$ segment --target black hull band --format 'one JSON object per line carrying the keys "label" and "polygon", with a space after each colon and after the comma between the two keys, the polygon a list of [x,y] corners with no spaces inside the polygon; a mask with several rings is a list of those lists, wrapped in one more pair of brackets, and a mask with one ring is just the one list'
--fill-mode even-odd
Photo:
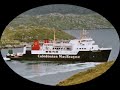
{"label": "black hull band", "polygon": [[52,55],[48,54],[50,55],[46,54],[47,55],[43,54],[45,55],[39,54],[41,55],[36,54],[32,54],[28,53],[29,54],[24,54],[23,56],[19,57],[15,56],[17,57],[11,57],[9,56],[7,57],[12,59],[10,60],[30,60],[34,61],[32,60],[47,61],[73,61],[88,62],[107,62],[108,59],[110,54],[111,50],[104,50],[100,51],[79,51],[77,55]]}

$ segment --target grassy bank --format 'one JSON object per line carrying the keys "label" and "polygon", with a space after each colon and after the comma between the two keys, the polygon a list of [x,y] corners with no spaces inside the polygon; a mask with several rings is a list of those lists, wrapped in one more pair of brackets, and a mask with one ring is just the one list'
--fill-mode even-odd
{"label": "grassy bank", "polygon": [[62,81],[58,84],[56,85],[59,86],[65,86],[78,84],[83,83],[92,79],[100,75],[109,69],[114,62],[115,61],[108,61],[110,62],[101,63],[103,64],[96,65],[96,67],[86,70],[88,71],[81,72],[77,74],[76,74],[69,78],[63,81]]}

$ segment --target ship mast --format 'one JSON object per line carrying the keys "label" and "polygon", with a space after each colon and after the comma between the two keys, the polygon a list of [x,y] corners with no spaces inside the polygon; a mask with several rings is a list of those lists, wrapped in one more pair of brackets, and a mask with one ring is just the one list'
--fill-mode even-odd
{"label": "ship mast", "polygon": [[84,38],[84,27],[81,33],[81,30],[80,33],[80,39]]}
{"label": "ship mast", "polygon": [[84,29],[83,27],[82,34],[80,31],[80,39],[83,39],[88,37],[87,34],[89,33],[85,30]]}
{"label": "ship mast", "polygon": [[55,29],[54,31],[54,44],[56,39],[55,34]]}
{"label": "ship mast", "polygon": [[85,39],[86,37],[86,32],[83,28],[83,35]]}
{"label": "ship mast", "polygon": [[87,33],[87,31],[83,29],[83,38],[87,38],[88,31]]}
{"label": "ship mast", "polygon": [[82,39],[82,35],[80,30],[80,39]]}

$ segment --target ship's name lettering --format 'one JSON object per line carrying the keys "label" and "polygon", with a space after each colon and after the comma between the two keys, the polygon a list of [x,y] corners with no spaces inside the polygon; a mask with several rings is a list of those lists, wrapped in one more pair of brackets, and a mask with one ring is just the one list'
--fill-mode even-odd
{"label": "ship's name lettering", "polygon": [[75,59],[76,58],[80,58],[80,56],[71,56],[67,55],[63,56],[64,55],[59,55],[59,58],[71,58]]}
{"label": "ship's name lettering", "polygon": [[38,55],[39,58],[58,58],[58,56],[56,55]]}
{"label": "ship's name lettering", "polygon": [[72,56],[66,55],[38,55],[38,58],[69,58],[76,59],[81,57],[79,56],[74,56],[70,55]]}

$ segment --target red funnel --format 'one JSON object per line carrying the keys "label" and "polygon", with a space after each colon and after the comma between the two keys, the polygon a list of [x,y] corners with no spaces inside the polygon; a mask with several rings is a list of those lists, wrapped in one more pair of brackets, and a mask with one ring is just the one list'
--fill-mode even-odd
{"label": "red funnel", "polygon": [[38,40],[34,40],[33,47],[32,45],[32,50],[39,50],[40,49],[40,45]]}

